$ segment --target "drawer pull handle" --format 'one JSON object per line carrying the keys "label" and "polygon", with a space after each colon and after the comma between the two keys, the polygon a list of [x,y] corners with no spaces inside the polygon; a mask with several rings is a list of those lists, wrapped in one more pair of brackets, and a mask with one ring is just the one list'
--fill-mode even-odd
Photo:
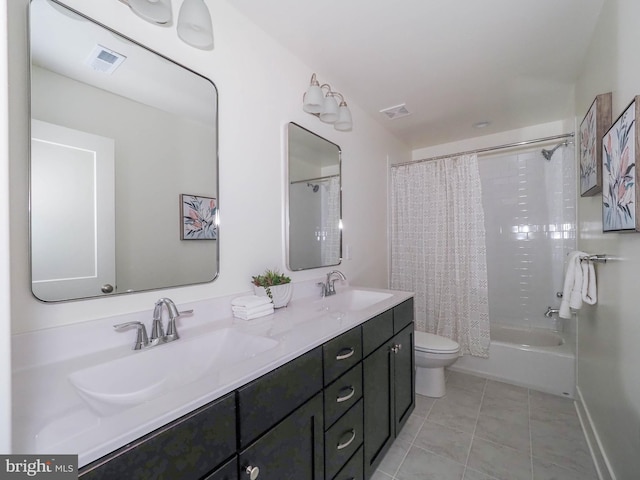
{"label": "drawer pull handle", "polygon": [[390,346],[390,351],[396,354],[402,349],[402,345],[400,344],[394,344],[391,348]]}
{"label": "drawer pull handle", "polygon": [[[354,355],[355,351],[354,347],[350,347],[344,349],[340,351],[336,357],[336,360],[344,360],[349,358]],[[347,353],[342,353],[342,352],[346,352]]]}
{"label": "drawer pull handle", "polygon": [[257,466],[251,467],[253,466],[247,466],[245,470],[245,473],[249,476],[250,480],[255,480],[258,478],[259,474],[259,469]]}
{"label": "drawer pull handle", "polygon": [[351,386],[343,388],[340,392],[340,393],[346,390],[350,390],[351,391],[347,394],[343,396],[338,396],[336,400],[337,404],[348,400],[352,398],[355,394],[355,387]]}
{"label": "drawer pull handle", "polygon": [[344,433],[343,436],[348,433],[350,433],[351,437],[344,443],[339,443],[337,446],[337,450],[339,450],[343,449],[347,447],[355,440],[356,434],[355,429],[353,429],[349,431]]}

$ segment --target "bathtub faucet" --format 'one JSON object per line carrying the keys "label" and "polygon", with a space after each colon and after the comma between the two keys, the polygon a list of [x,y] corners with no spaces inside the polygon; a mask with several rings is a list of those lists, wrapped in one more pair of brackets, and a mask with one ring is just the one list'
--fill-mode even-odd
{"label": "bathtub faucet", "polygon": [[550,318],[555,314],[557,314],[559,313],[559,309],[554,309],[550,306],[548,306],[547,310],[544,314],[545,317]]}

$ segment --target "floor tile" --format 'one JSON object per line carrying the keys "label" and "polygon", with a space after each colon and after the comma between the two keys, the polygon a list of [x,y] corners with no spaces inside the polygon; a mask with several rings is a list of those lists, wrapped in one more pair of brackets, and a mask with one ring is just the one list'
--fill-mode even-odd
{"label": "floor tile", "polygon": [[494,477],[500,480],[531,480],[532,476],[530,455],[521,451],[515,449],[500,445],[474,437],[470,454],[467,466],[473,469]]}
{"label": "floor tile", "polygon": [[484,414],[481,410],[478,420],[475,432],[475,436],[498,444],[514,448],[529,454],[531,445],[529,424],[527,416],[521,417],[511,417],[506,415],[501,418],[497,416]]}
{"label": "floor tile", "polygon": [[495,480],[495,478],[467,467],[464,474],[463,479],[464,480]]}
{"label": "floor tile", "polygon": [[506,399],[514,401],[519,403],[528,404],[528,400],[529,392],[527,388],[517,386],[493,380],[487,380],[484,395],[485,398]]}
{"label": "floor tile", "polygon": [[543,461],[534,457],[533,462],[533,480],[597,480],[598,477],[594,467],[591,475],[583,471],[577,471],[564,468],[558,465]]}
{"label": "floor tile", "polygon": [[479,392],[483,391],[487,380],[484,378],[455,371],[448,371],[446,378],[446,384],[447,388],[453,386],[471,391]]}
{"label": "floor tile", "polygon": [[416,394],[415,399],[415,408],[413,414],[414,414],[423,418],[427,416],[436,399]]}
{"label": "floor tile", "polygon": [[482,394],[452,387],[448,387],[446,395],[436,401],[427,417],[428,420],[441,425],[471,433],[474,431],[480,407]]}
{"label": "floor tile", "polygon": [[379,470],[376,470],[372,476],[370,480],[393,480],[393,477],[388,475],[383,472]]}
{"label": "floor tile", "polygon": [[568,468],[589,474],[592,472],[593,464],[589,449],[581,429],[572,427],[562,422],[553,423],[547,422],[541,422],[532,418],[531,425],[532,453],[534,457]]}
{"label": "floor tile", "polygon": [[469,453],[472,438],[472,434],[449,428],[427,421],[426,421],[414,441],[414,445],[460,463],[465,464]]}
{"label": "floor tile", "polygon": [[378,468],[381,471],[392,476],[394,475],[404,459],[411,446],[411,443],[407,443],[397,439],[391,446],[383,458]]}
{"label": "floor tile", "polygon": [[404,461],[396,474],[397,480],[462,480],[463,474],[465,469],[464,465],[458,463],[427,451],[417,447],[412,447],[409,451]]}
{"label": "floor tile", "polygon": [[399,435],[395,442],[400,441],[410,445],[415,438],[425,420],[424,418],[414,414],[412,414],[407,421],[405,425]]}
{"label": "floor tile", "polygon": [[530,390],[529,397],[530,405],[532,412],[539,411],[545,411],[555,413],[564,413],[574,415],[575,413],[575,408],[573,400],[550,394],[533,390]]}

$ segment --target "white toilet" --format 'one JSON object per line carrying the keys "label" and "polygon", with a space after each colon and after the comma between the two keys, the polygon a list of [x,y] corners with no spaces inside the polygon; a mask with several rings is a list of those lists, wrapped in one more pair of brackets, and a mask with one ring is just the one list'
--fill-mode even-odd
{"label": "white toilet", "polygon": [[459,357],[460,347],[458,343],[450,339],[429,333],[415,331],[415,351],[416,379],[416,393],[426,396],[438,398],[445,395],[445,383],[444,368],[453,364]]}

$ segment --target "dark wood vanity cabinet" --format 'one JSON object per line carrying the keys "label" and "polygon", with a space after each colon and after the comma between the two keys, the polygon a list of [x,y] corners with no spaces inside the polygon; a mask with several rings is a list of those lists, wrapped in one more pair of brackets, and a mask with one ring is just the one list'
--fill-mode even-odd
{"label": "dark wood vanity cabinet", "polygon": [[[372,351],[363,361],[364,430],[364,470],[365,478],[370,478],[411,414],[415,406],[413,299],[410,299],[394,308],[392,322],[384,328],[389,337]],[[372,343],[371,339],[367,339],[368,328],[366,323],[363,332],[363,344]],[[381,337],[376,336],[378,343]]]}
{"label": "dark wood vanity cabinet", "polygon": [[[150,479],[183,480],[199,480],[208,475],[226,461],[235,457],[236,451],[236,410],[235,395],[231,393],[157,430],[82,468],[79,476],[84,480],[146,480]],[[226,476],[217,476],[216,480],[226,480]]]}
{"label": "dark wood vanity cabinet", "polygon": [[81,469],[80,477],[86,479],[247,480],[259,471],[257,478],[263,480],[368,480],[414,409],[413,301],[410,299],[243,386],[233,392]]}

